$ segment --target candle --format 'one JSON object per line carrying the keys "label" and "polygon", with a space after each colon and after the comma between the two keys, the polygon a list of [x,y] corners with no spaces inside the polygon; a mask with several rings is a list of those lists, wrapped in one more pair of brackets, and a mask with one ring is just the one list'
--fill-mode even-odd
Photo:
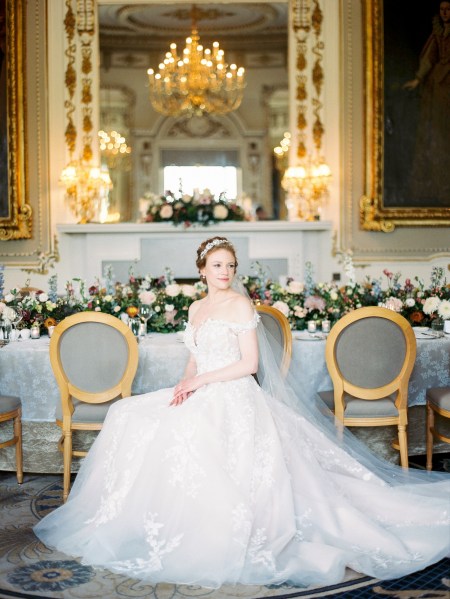
{"label": "candle", "polygon": [[307,328],[308,332],[312,333],[316,332],[316,322],[314,321],[308,321],[307,326]]}
{"label": "candle", "polygon": [[322,323],[322,331],[323,333],[327,333],[330,332],[330,321],[328,320],[323,320]]}
{"label": "candle", "polygon": [[31,329],[31,335],[30,335],[32,339],[39,339],[40,337],[40,330],[39,326],[32,326]]}

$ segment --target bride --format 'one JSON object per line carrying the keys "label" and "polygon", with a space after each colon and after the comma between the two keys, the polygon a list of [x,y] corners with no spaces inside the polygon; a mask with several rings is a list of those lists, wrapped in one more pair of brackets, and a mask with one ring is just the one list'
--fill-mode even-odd
{"label": "bride", "polygon": [[[251,302],[233,284],[237,266],[235,250],[226,238],[214,237],[203,242],[197,250],[197,266],[208,287],[208,295],[192,304],[184,340],[191,353],[183,379],[175,387],[121,400],[110,408],[103,427],[81,467],[67,502],[35,525],[34,532],[46,545],[80,558],[82,562],[148,581],[193,584],[215,588],[224,583],[279,584],[288,581],[296,585],[331,584],[343,579],[346,567],[380,579],[396,578],[421,569],[450,554],[450,477],[436,473],[406,471],[375,458],[350,434],[336,435],[333,421],[322,414],[323,410],[305,404],[277,374]],[[252,374],[258,370],[258,356],[263,360],[267,385],[259,386]]]}

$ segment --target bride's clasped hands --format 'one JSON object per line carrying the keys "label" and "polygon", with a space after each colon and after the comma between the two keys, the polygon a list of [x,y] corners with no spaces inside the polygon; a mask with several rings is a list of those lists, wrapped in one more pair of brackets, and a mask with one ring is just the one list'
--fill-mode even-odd
{"label": "bride's clasped hands", "polygon": [[174,394],[169,406],[179,406],[191,396],[196,390],[200,388],[203,384],[199,379],[201,377],[193,377],[188,379],[184,379],[177,384],[174,389]]}

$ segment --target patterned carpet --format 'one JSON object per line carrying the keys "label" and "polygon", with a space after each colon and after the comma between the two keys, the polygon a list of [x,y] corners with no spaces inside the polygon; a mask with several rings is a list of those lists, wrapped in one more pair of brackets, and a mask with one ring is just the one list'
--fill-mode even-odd
{"label": "patterned carpet", "polygon": [[[326,588],[300,588],[287,585],[277,586],[256,586],[230,585],[214,590],[193,586],[143,583],[111,572],[82,565],[76,560],[47,548],[39,542],[32,532],[32,527],[36,521],[61,503],[62,475],[25,475],[24,484],[19,487],[13,473],[0,472],[0,599],[13,597],[27,599],[71,598],[76,599],[145,599],[282,599],[326,597],[332,599],[357,599],[391,597],[401,599],[450,598],[450,560],[444,560],[429,568],[417,573],[400,579],[383,582],[349,571],[345,582]],[[439,466],[447,467],[447,460],[440,460]],[[421,460],[416,460],[415,467],[421,467]]]}

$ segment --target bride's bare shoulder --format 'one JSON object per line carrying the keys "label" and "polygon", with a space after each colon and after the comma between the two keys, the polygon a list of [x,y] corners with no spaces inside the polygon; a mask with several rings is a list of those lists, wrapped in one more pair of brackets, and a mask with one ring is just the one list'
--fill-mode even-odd
{"label": "bride's bare shoulder", "polygon": [[190,304],[188,312],[189,319],[191,322],[193,318],[197,312],[201,307],[205,300],[205,298],[201,298],[203,299],[196,300]]}
{"label": "bride's bare shoulder", "polygon": [[242,323],[250,321],[254,315],[254,308],[250,300],[237,292],[230,300],[230,310],[232,310],[233,318],[234,321]]}

